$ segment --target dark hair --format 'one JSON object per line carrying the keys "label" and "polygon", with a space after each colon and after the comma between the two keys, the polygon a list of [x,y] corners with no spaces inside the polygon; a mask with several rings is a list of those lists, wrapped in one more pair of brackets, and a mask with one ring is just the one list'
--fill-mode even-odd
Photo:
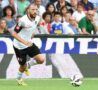
{"label": "dark hair", "polygon": [[12,11],[12,15],[11,15],[12,17],[15,13],[14,9],[9,5],[7,6],[3,9],[3,16],[5,17],[7,15],[6,10],[9,9]]}
{"label": "dark hair", "polygon": [[62,16],[62,11],[65,7],[68,12],[68,10],[66,6],[62,6],[64,7],[61,7],[60,12]]}
{"label": "dark hair", "polygon": [[43,19],[45,19],[47,15],[50,15],[51,19],[52,17],[52,16],[50,12],[44,12],[42,16]]}
{"label": "dark hair", "polygon": [[17,15],[16,18],[21,18],[23,16],[21,15]]}
{"label": "dark hair", "polygon": [[55,7],[53,3],[48,3],[46,6],[46,11],[48,11],[48,8],[52,5],[54,8],[54,13],[55,11]]}
{"label": "dark hair", "polygon": [[82,2],[78,2],[77,6],[82,6],[84,9],[84,4]]}
{"label": "dark hair", "polygon": [[54,13],[54,17],[56,15],[61,15],[61,13],[57,11]]}
{"label": "dark hair", "polygon": [[6,21],[5,22],[7,21],[3,18],[1,18],[0,20],[0,24],[2,21]]}

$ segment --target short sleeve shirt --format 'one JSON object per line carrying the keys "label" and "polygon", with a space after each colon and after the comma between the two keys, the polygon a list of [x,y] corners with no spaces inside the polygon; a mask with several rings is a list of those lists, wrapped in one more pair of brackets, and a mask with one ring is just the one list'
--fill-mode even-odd
{"label": "short sleeve shirt", "polygon": [[87,18],[86,17],[82,18],[78,24],[79,25],[79,29],[80,27],[82,31],[82,28],[85,28],[87,32],[91,34],[91,32],[95,30],[93,24],[92,25],[91,21],[87,20]]}

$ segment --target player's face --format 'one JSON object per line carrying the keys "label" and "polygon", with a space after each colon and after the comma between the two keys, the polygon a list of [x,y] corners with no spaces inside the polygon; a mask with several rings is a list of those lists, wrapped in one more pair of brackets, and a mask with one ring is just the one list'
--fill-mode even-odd
{"label": "player's face", "polygon": [[32,5],[31,7],[30,5],[29,12],[31,18],[35,18],[37,14],[38,10],[37,6],[36,5]]}

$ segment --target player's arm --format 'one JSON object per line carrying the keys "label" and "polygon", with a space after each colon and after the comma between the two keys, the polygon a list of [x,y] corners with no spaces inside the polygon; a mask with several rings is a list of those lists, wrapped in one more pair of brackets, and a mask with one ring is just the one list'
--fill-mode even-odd
{"label": "player's arm", "polygon": [[18,35],[18,33],[22,28],[23,27],[17,24],[13,30],[9,30],[9,31],[13,37],[22,43],[27,46],[31,46],[32,44],[32,43],[25,40]]}
{"label": "player's arm", "polygon": [[15,32],[13,32],[12,35],[13,37],[22,43],[27,46],[31,46],[32,44],[32,43],[27,41],[23,39]]}

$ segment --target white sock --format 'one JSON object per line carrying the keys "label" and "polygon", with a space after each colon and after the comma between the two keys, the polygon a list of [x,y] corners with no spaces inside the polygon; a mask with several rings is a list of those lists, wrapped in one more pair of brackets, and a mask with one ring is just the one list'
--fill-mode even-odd
{"label": "white sock", "polygon": [[27,62],[27,67],[29,68],[34,65],[39,64],[35,61],[37,60],[31,59],[29,59],[31,60]]}
{"label": "white sock", "polygon": [[19,71],[17,75],[17,79],[20,80],[22,77],[23,73]]}

